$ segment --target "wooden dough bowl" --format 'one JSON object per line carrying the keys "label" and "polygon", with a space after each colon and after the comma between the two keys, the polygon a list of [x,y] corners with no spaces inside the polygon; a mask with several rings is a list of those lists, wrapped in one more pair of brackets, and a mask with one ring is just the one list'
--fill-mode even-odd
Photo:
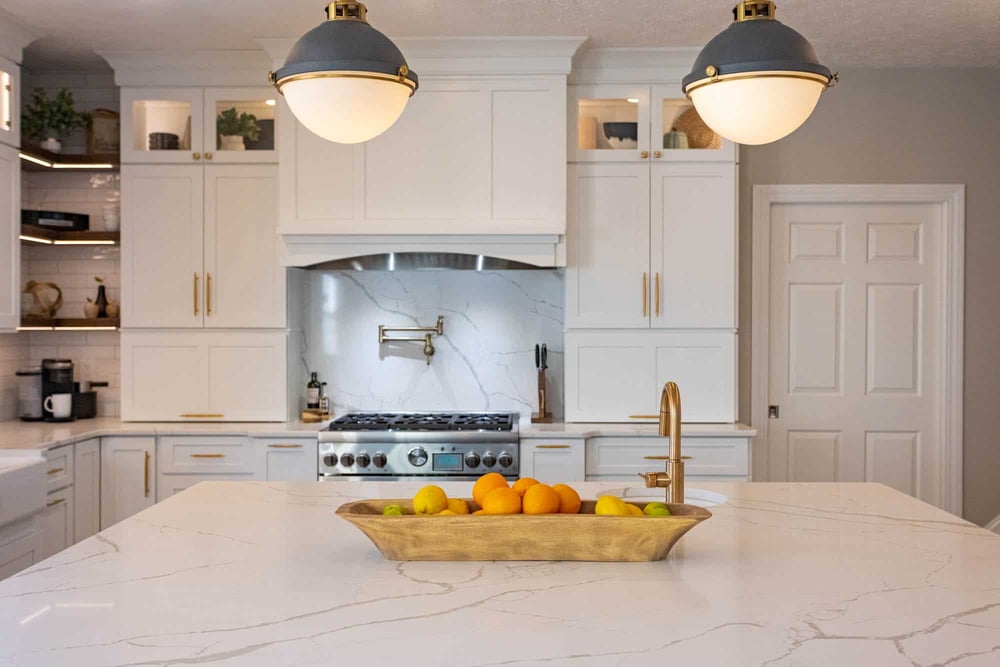
{"label": "wooden dough bowl", "polygon": [[[596,501],[583,501],[580,514],[518,515],[472,515],[442,516],[414,515],[411,500],[375,499],[345,503],[335,512],[364,532],[388,561],[571,561],[644,562],[662,560],[678,540],[695,525],[711,517],[711,513],[702,507],[685,504],[668,504],[672,516],[658,517],[633,517],[601,516],[593,514]],[[382,516],[383,507],[396,503],[409,513],[402,516]],[[470,508],[475,511],[479,506],[469,499]]]}

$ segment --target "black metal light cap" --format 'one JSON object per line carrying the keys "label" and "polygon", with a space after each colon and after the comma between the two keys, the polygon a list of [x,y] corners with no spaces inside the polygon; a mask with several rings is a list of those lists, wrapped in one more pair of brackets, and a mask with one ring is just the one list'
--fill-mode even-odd
{"label": "black metal light cap", "polygon": [[274,73],[273,79],[280,89],[282,81],[292,76],[336,72],[368,72],[378,75],[402,78],[414,92],[418,86],[418,75],[409,69],[403,54],[391,40],[364,20],[328,20],[303,35],[290,50],[284,66]]}
{"label": "black metal light cap", "polygon": [[[807,39],[793,29],[774,19],[755,19],[735,22],[708,42],[697,57],[691,72],[682,81],[683,90],[687,94],[692,84],[718,77],[755,72],[782,71],[799,72],[821,76],[829,81],[832,77],[830,69],[820,64],[814,49]],[[710,68],[714,68],[715,75],[706,74]]]}

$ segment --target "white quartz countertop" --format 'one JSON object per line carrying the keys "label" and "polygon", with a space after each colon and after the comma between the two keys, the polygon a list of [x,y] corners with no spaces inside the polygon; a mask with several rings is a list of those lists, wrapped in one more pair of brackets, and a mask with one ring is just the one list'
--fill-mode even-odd
{"label": "white quartz countertop", "polygon": [[[546,439],[607,437],[659,437],[658,424],[651,422],[619,423],[566,423],[538,424],[526,423],[522,421],[520,425],[520,438]],[[728,437],[747,438],[756,436],[756,429],[741,423],[684,423],[682,427],[682,437]]]}
{"label": "white quartz countertop", "polygon": [[[359,497],[406,497],[418,487],[410,483],[212,482],[199,484],[0,583],[0,665],[34,666],[153,665],[583,665],[593,667],[609,665],[996,665],[1000,660],[1000,537],[880,484],[697,484],[728,496],[728,503],[711,508],[715,516],[686,534],[665,561],[649,563],[524,562],[388,562],[359,530],[333,515],[338,504]],[[585,497],[592,497],[607,484],[576,484]],[[444,485],[451,495],[468,494],[469,483]]]}

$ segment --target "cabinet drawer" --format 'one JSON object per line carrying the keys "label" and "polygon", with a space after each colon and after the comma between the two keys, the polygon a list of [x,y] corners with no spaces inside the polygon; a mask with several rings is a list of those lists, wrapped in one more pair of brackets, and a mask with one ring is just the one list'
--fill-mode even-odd
{"label": "cabinet drawer", "polygon": [[74,480],[74,449],[73,445],[46,450],[45,456],[47,461],[46,478],[47,482],[46,491],[51,492],[72,485]]}
{"label": "cabinet drawer", "polygon": [[169,474],[171,475],[161,475],[158,480],[157,489],[157,502],[161,502],[166,499],[199,483],[204,482],[235,481],[245,481],[255,479],[251,474],[234,474],[212,475],[199,474],[185,475]]}
{"label": "cabinet drawer", "polygon": [[317,479],[317,439],[313,437],[288,439],[259,438],[254,439],[254,449],[258,458],[262,463],[258,468],[266,479],[272,481],[313,481]]}
{"label": "cabinet drawer", "polygon": [[253,474],[255,470],[252,441],[244,437],[226,437],[214,436],[206,437],[185,436],[181,437],[163,437],[159,439],[157,447],[158,461],[158,472],[165,474],[217,473],[234,473]]}
{"label": "cabinet drawer", "polygon": [[[588,440],[586,455],[586,473],[588,478],[611,476],[632,479],[642,472],[663,469],[663,461],[645,460],[645,456],[666,456],[669,452],[669,438],[596,437]],[[693,457],[686,462],[685,473],[691,477],[718,477],[747,479],[749,472],[749,440],[742,438],[688,438],[683,440],[683,455]]]}
{"label": "cabinet drawer", "polygon": [[545,484],[570,483],[584,480],[585,474],[585,447],[583,439],[549,440],[522,439],[519,446],[520,456],[520,477],[532,477]]}

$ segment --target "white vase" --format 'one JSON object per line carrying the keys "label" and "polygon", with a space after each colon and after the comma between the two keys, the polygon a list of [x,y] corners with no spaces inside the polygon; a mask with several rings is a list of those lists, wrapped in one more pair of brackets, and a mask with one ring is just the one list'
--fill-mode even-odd
{"label": "white vase", "polygon": [[61,153],[62,143],[55,137],[50,136],[45,139],[39,144],[42,149],[54,153]]}
{"label": "white vase", "polygon": [[98,304],[91,302],[87,302],[83,304],[84,315],[86,319],[97,319],[99,312],[99,308]]}
{"label": "white vase", "polygon": [[112,232],[118,231],[120,228],[120,216],[119,209],[117,204],[106,204],[103,208],[103,221],[105,231]]}
{"label": "white vase", "polygon": [[244,151],[246,148],[244,142],[244,137],[241,135],[222,135],[220,138],[221,150],[232,151]]}

